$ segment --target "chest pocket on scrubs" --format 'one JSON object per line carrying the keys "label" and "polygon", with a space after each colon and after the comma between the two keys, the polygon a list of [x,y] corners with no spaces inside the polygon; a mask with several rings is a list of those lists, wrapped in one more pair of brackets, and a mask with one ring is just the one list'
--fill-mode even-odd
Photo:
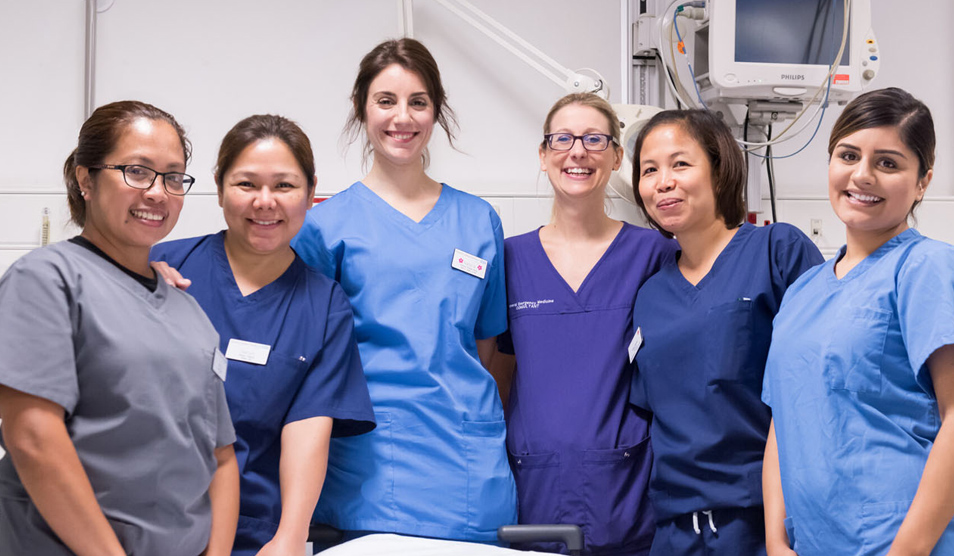
{"label": "chest pocket on scrubs", "polygon": [[714,306],[706,313],[706,332],[709,337],[705,342],[708,346],[706,352],[706,369],[707,383],[711,386],[726,382],[762,381],[761,373],[751,373],[748,365],[752,339],[753,315],[753,303],[751,299],[743,298],[735,301]]}
{"label": "chest pocket on scrubs", "polygon": [[234,422],[253,426],[268,423],[270,428],[280,424],[285,415],[304,376],[304,367],[306,363],[296,358],[272,351],[269,355],[267,365],[258,365],[229,359],[226,389],[230,411]]}
{"label": "chest pocket on scrubs", "polygon": [[875,308],[861,308],[850,310],[840,315],[836,320],[839,325],[838,329],[832,331],[829,342],[824,349],[824,371],[828,387],[832,390],[846,390],[851,392],[876,394],[881,392],[882,384],[881,370],[889,325],[892,313]]}

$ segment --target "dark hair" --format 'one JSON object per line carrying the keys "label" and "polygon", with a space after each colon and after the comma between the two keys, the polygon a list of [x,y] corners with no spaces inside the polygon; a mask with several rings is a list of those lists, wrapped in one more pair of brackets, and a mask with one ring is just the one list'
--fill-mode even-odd
{"label": "dark hair", "polygon": [[664,125],[675,125],[681,127],[690,137],[694,138],[706,154],[711,167],[711,178],[717,213],[729,230],[743,224],[746,214],[746,209],[743,195],[746,183],[747,168],[745,158],[730,129],[718,116],[708,110],[694,109],[692,110],[669,110],[658,113],[640,130],[635,145],[632,181],[636,203],[651,226],[659,231],[665,236],[670,238],[674,235],[663,229],[651,218],[639,193],[639,183],[641,175],[640,153],[645,139],[655,129]]}
{"label": "dark hair", "polygon": [[[924,178],[929,170],[933,168],[935,157],[936,138],[933,119],[928,107],[903,89],[891,87],[868,92],[858,96],[849,103],[834,124],[829,140],[828,151],[830,157],[839,141],[860,130],[878,127],[890,127],[896,129],[903,144],[914,152],[918,159],[919,166],[918,179]],[[921,201],[917,199],[911,207],[911,214]]]}
{"label": "dark hair", "polygon": [[280,140],[288,147],[306,178],[309,188],[315,187],[315,164],[311,144],[307,136],[295,122],[279,115],[253,115],[240,121],[228,131],[221,143],[214,172],[214,177],[218,190],[222,192],[224,176],[234,164],[241,152],[250,145],[262,140],[273,138]]}
{"label": "dark hair", "polygon": [[[591,93],[572,93],[566,95],[558,100],[554,104],[549,111],[546,117],[543,129],[545,135],[550,133],[552,121],[556,114],[563,108],[572,104],[577,104],[595,109],[607,118],[611,135],[616,141],[617,149],[620,144],[620,125],[619,118],[609,102],[595,94]],[[541,143],[540,147],[544,148],[548,147],[545,138]]]}
{"label": "dark hair", "polygon": [[[367,120],[367,101],[371,83],[386,67],[396,64],[408,71],[417,74],[424,83],[429,99],[433,106],[436,121],[444,130],[452,147],[456,130],[458,126],[455,114],[447,104],[447,96],[442,84],[440,73],[436,61],[426,47],[419,41],[409,38],[384,41],[370,51],[361,61],[351,94],[352,108],[345,126],[350,143],[356,139]],[[363,159],[367,160],[372,151],[370,141],[366,141],[362,153]],[[426,148],[424,152],[426,167],[428,154]]]}
{"label": "dark hair", "polygon": [[77,166],[90,167],[104,163],[105,157],[113,151],[127,126],[136,120],[142,118],[167,122],[174,128],[182,145],[184,160],[187,164],[190,159],[192,147],[183,128],[172,115],[152,105],[139,101],[126,101],[115,102],[101,106],[94,111],[81,127],[78,138],[77,146],[65,161],[63,170],[72,222],[81,227],[86,223],[86,206],[76,175]]}

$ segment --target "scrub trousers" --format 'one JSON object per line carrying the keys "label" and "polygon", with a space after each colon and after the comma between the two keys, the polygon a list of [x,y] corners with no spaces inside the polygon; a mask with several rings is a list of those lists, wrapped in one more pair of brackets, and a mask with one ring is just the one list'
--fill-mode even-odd
{"label": "scrub trousers", "polygon": [[657,523],[657,528],[649,556],[766,556],[764,518],[762,505],[751,508],[732,508],[693,512],[679,516],[674,519]]}

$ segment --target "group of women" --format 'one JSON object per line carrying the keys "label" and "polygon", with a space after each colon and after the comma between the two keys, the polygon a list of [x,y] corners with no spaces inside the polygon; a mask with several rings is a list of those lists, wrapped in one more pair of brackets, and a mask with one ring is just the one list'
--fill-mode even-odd
{"label": "group of women", "polygon": [[829,148],[830,199],[847,230],[847,246],[827,264],[809,239],[791,225],[744,225],[745,158],[725,124],[707,111],[662,111],[639,132],[633,178],[637,203],[656,232],[611,219],[605,213],[605,185],[622,160],[619,121],[607,102],[591,94],[567,95],[547,115],[538,159],[555,192],[550,223],[504,242],[500,220],[488,203],[427,176],[427,147],[436,122],[452,142],[456,125],[433,57],[417,40],[384,42],[363,57],[352,93],[351,136],[364,132],[371,165],[367,176],[309,211],[316,181],[310,141],[296,124],[280,116],[251,116],[234,125],[222,141],[213,178],[228,229],[216,234],[155,245],[173,228],[193,178],[185,172],[191,146],[173,116],[147,104],[128,100],[99,107],[86,122],[63,171],[79,236],[22,257],[0,280],[0,426],[9,456],[0,461],[0,547],[13,554],[299,554],[313,519],[357,536],[372,531],[493,543],[498,526],[514,523],[574,523],[583,527],[586,554],[945,554],[954,550],[954,483],[944,476],[954,463],[954,429],[946,418],[954,402],[954,248],[922,237],[907,224],[933,175],[935,133],[928,108],[899,88],[866,93],[847,106],[835,126]]}

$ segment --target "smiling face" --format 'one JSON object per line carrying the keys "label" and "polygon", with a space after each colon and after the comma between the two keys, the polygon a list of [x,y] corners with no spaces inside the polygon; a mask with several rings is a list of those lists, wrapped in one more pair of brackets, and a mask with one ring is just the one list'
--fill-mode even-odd
{"label": "smiling face", "polygon": [[882,237],[887,240],[909,228],[907,219],[914,204],[922,198],[932,176],[932,171],[928,170],[925,176],[919,178],[919,163],[917,155],[903,142],[895,127],[874,127],[860,130],[839,140],[834,147],[829,165],[829,198],[836,215],[846,224],[850,237]]}
{"label": "smiling face", "polygon": [[284,142],[275,137],[254,142],[242,150],[223,176],[218,199],[228,226],[226,238],[230,252],[261,255],[286,253],[290,250],[289,243],[302,226],[307,211],[311,206],[313,189],[293,153]]}
{"label": "smiling face", "polygon": [[[122,265],[137,272],[146,273],[143,263],[148,261],[149,249],[173,229],[183,205],[183,197],[170,195],[165,191],[161,177],[157,176],[150,189],[142,190],[127,186],[122,171],[109,169],[93,170],[78,165],[76,175],[86,202],[86,219],[82,235]],[[143,165],[160,172],[185,172],[185,156],[179,136],[172,125],[164,121],[138,117],[125,127],[112,151],[104,157],[103,164],[116,165]]]}
{"label": "smiling face", "polygon": [[[602,199],[607,184],[613,171],[619,168],[622,160],[622,150],[613,143],[603,151],[587,151],[583,146],[582,140],[575,140],[569,151],[556,151],[545,145],[539,148],[539,154],[542,171],[546,172],[557,197],[576,198],[595,195]],[[573,103],[564,106],[553,115],[547,133],[567,133],[577,136],[593,133],[611,135],[610,126],[606,116],[593,107]]]}
{"label": "smiling face", "polygon": [[429,141],[435,121],[434,108],[421,77],[397,64],[392,64],[380,72],[372,81],[369,87],[366,109],[366,131],[374,153],[375,164],[382,163],[396,165],[421,164],[424,151]]}
{"label": "smiling face", "polygon": [[717,214],[711,164],[701,145],[686,132],[681,125],[668,124],[657,127],[647,135],[638,156],[640,177],[638,187],[639,193],[647,211],[653,220],[665,230],[675,235],[685,234],[708,229],[717,223],[721,226],[723,222]]}

